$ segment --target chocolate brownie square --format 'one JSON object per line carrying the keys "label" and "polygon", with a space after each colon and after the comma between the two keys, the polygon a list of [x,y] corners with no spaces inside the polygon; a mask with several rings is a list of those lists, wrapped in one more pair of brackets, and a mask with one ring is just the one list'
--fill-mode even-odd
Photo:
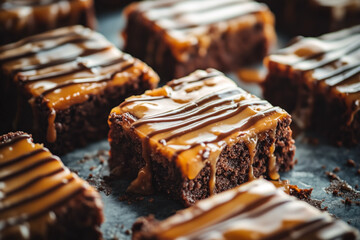
{"label": "chocolate brownie square", "polygon": [[274,104],[279,105],[291,113],[296,123],[303,128],[309,128],[321,133],[335,143],[351,146],[358,143],[360,139],[360,97],[359,93],[360,75],[360,25],[336,32],[323,35],[317,38],[296,38],[291,45],[269,56],[265,62],[269,72],[263,86],[265,98]]}
{"label": "chocolate brownie square", "polygon": [[55,153],[62,154],[93,141],[106,137],[108,131],[107,117],[112,108],[129,96],[141,93],[156,86],[159,80],[155,72],[144,63],[119,50],[109,42],[100,34],[78,25],[54,30],[41,34],[32,36],[11,44],[0,47],[0,64],[1,88],[4,106],[2,111],[7,113],[1,116],[7,123],[11,120],[14,128],[28,131],[32,133],[37,141],[42,142]]}
{"label": "chocolate brownie square", "polygon": [[211,67],[224,71],[229,71],[253,62],[261,61],[268,51],[275,38],[273,15],[265,5],[249,0],[224,0],[220,1],[206,0],[161,0],[157,1],[145,1],[132,4],[125,9],[127,24],[123,34],[125,41],[125,51],[143,60],[156,70],[162,79],[167,81],[176,78],[182,77],[196,70]]}
{"label": "chocolate brownie square", "polygon": [[60,160],[40,144],[34,143],[30,135],[22,132],[15,132],[0,136],[0,226],[0,239],[8,240],[13,239],[67,239],[71,240],[84,239],[101,239],[100,226],[103,221],[102,204],[100,196],[93,188],[64,166]]}
{"label": "chocolate brownie square", "polygon": [[295,35],[316,36],[360,24],[360,1],[356,0],[345,0],[339,1],[319,0],[259,0],[259,2],[266,3],[275,14],[277,26],[282,30],[288,34]]}
{"label": "chocolate brownie square", "polygon": [[164,87],[149,91],[142,95],[131,97],[117,107],[113,109],[109,117],[110,130],[109,139],[111,147],[109,164],[113,175],[123,177],[135,178],[128,188],[130,192],[146,194],[156,190],[168,193],[172,198],[180,200],[186,205],[190,205],[199,200],[236,186],[242,183],[262,176],[271,179],[279,179],[278,170],[285,171],[291,169],[294,163],[293,159],[295,148],[290,127],[291,117],[285,111],[238,88],[233,81],[224,76],[221,72],[211,69],[205,71],[199,70],[183,78],[171,81]]}
{"label": "chocolate brownie square", "polygon": [[37,0],[28,1],[10,0],[0,1],[0,45],[12,42],[17,41],[28,36],[61,27],[79,24],[92,28],[94,28],[96,24],[95,16],[93,6],[93,0],[47,0],[43,1]]}
{"label": "chocolate brownie square", "polygon": [[272,239],[276,240],[291,239],[295,240],[306,239],[329,240],[327,239],[350,240],[358,239],[359,233],[356,229],[351,227],[344,222],[333,218],[327,213],[322,212],[306,203],[288,195],[276,188],[270,183],[264,180],[256,180],[206,199],[200,201],[193,206],[187,209],[178,212],[174,215],[162,221],[158,221],[153,217],[141,218],[137,220],[133,226],[133,240],[182,239],[195,239],[199,240],[214,239],[257,239],[268,240]]}

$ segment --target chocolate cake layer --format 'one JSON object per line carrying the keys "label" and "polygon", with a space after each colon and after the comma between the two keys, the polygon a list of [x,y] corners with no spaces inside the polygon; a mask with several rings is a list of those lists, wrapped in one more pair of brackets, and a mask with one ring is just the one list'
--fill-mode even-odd
{"label": "chocolate cake layer", "polygon": [[355,240],[359,235],[358,231],[340,220],[333,219],[329,214],[320,211],[306,203],[295,198],[287,195],[279,189],[275,189],[274,185],[264,180],[255,180],[207,199],[200,201],[190,208],[180,211],[171,217],[162,221],[157,221],[153,217],[141,218],[137,220],[133,226],[133,240],[180,239],[223,239],[227,240],[234,239],[254,239],[265,240],[300,239],[327,240],[332,239],[345,240]]}
{"label": "chocolate cake layer", "polygon": [[150,193],[154,189],[165,192],[187,205],[191,205],[196,201],[236,186],[246,181],[263,176],[272,179],[279,179],[278,170],[289,170],[294,164],[293,159],[295,148],[290,127],[291,118],[285,111],[238,88],[235,83],[216,70],[209,69],[205,71],[199,70],[186,77],[174,80],[161,88],[146,92],[142,95],[131,97],[117,107],[113,109],[109,117],[110,132],[109,139],[111,147],[109,164],[113,174],[123,177],[137,178],[129,186],[128,191],[140,193]]}
{"label": "chocolate cake layer", "polygon": [[26,0],[4,0],[0,2],[0,45],[17,41],[28,36],[61,27],[79,24],[92,28],[94,28],[96,24],[95,16],[93,6],[93,0]]}
{"label": "chocolate cake layer", "polygon": [[0,239],[28,239],[32,240],[39,239],[101,239],[99,228],[103,221],[102,206],[100,195],[89,185],[75,174],[69,171],[61,162],[59,158],[53,155],[41,144],[34,144],[30,135],[22,132],[16,132],[0,136]]}
{"label": "chocolate cake layer", "polygon": [[221,1],[203,0],[162,0],[158,1],[145,1],[129,5],[125,10],[127,24],[123,34],[125,41],[125,51],[145,61],[158,72],[162,79],[167,81],[176,78],[182,77],[198,69],[204,69],[211,67],[224,71],[229,71],[252,62],[261,61],[268,52],[271,45],[275,39],[273,15],[265,5],[249,0],[225,0]]}
{"label": "chocolate cake layer", "polygon": [[353,145],[358,143],[360,139],[360,122],[359,105],[360,97],[359,93],[360,75],[360,25],[351,28],[321,36],[317,38],[296,38],[291,45],[269,56],[265,62],[269,71],[267,78],[264,84],[264,96],[273,103],[281,106],[290,112],[297,123],[304,128],[311,128],[322,133],[333,141],[339,144]]}
{"label": "chocolate cake layer", "polygon": [[356,0],[343,0],[339,1],[319,0],[294,0],[290,1],[286,0],[259,0],[259,2],[266,3],[275,14],[277,26],[287,34],[295,35],[316,36],[360,24],[360,1]]}
{"label": "chocolate cake layer", "polygon": [[128,96],[141,93],[156,86],[159,80],[155,72],[144,63],[118,50],[100,34],[81,26],[72,26],[54,30],[38,35],[32,36],[11,44],[0,47],[0,69],[2,89],[3,103],[8,103],[2,108],[8,113],[1,116],[8,127],[12,120],[12,128],[25,130],[33,133],[35,139],[43,143],[56,153],[62,154],[95,140],[105,138],[108,131],[106,120],[111,109]]}

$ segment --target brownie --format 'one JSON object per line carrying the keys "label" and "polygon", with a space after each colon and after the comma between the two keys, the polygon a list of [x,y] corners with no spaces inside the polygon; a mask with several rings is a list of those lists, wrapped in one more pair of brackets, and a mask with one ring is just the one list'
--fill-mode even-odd
{"label": "brownie", "polygon": [[295,35],[316,36],[355,25],[360,24],[360,1],[356,0],[344,0],[340,1],[318,0],[259,0],[259,2],[263,2],[267,4],[274,13],[276,17],[277,26],[282,30],[288,34]]}
{"label": "brownie", "polygon": [[262,60],[268,52],[271,45],[275,39],[273,15],[265,5],[249,0],[226,0],[218,1],[206,0],[202,1],[194,0],[161,0],[157,1],[145,1],[129,5],[124,11],[127,19],[127,24],[123,33],[125,44],[125,51],[143,60],[156,70],[162,79],[167,81],[176,78],[182,77],[198,69],[215,68],[222,71],[230,71],[246,64]]}
{"label": "brownie", "polygon": [[99,229],[104,219],[102,211],[103,207],[100,196],[91,186],[63,165],[60,159],[53,154],[41,144],[33,143],[31,136],[23,132],[13,132],[0,136],[0,183],[1,187],[0,196],[0,239],[6,240],[15,239],[27,239],[31,240],[40,239],[67,239],[71,240],[86,239],[103,239]]}
{"label": "brownie", "polygon": [[4,0],[0,2],[0,45],[17,41],[28,36],[61,27],[79,24],[92,28],[96,26],[96,21],[93,6],[93,0],[50,0],[44,1],[38,0],[24,1]]}
{"label": "brownie", "polygon": [[32,133],[36,141],[42,142],[56,154],[61,154],[83,146],[90,142],[106,137],[108,132],[107,117],[112,108],[129,96],[141,93],[156,86],[159,79],[155,72],[144,63],[122,52],[105,39],[102,35],[78,25],[54,30],[38,35],[32,36],[11,44],[0,47],[0,66],[1,92],[3,107],[2,111],[8,113],[1,116],[8,127],[11,119],[14,129],[27,131]]}
{"label": "brownie", "polygon": [[312,129],[322,134],[333,142],[342,145],[350,146],[358,143],[360,139],[360,120],[359,105],[360,97],[359,93],[360,75],[360,25],[336,32],[323,35],[317,38],[297,38],[287,47],[269,56],[265,61],[269,72],[263,85],[265,98],[274,104],[279,105],[291,113],[297,124],[301,127],[307,129]]}
{"label": "brownie", "polygon": [[132,240],[183,239],[255,239],[268,240],[272,239],[276,240],[289,239],[308,239],[327,240],[331,239],[346,240],[355,240],[359,236],[359,232],[342,221],[332,218],[329,214],[320,211],[306,203],[288,195],[276,188],[270,183],[264,180],[257,180],[245,184],[212,197],[198,202],[194,206],[178,212],[174,215],[162,221],[158,221],[153,217],[141,218],[136,221],[133,226]]}
{"label": "brownie", "polygon": [[148,194],[155,190],[167,193],[171,197],[180,201],[185,205],[190,205],[199,200],[236,186],[242,183],[262,176],[271,179],[279,179],[278,170],[285,171],[291,169],[294,163],[293,159],[295,148],[290,127],[291,117],[285,111],[238,88],[235,83],[216,70],[199,70],[183,78],[173,80],[161,88],[146,92],[142,95],[131,97],[117,107],[113,109],[109,117],[110,130],[109,135],[109,141],[111,146],[109,163],[113,176],[135,178],[128,188],[129,192]]}

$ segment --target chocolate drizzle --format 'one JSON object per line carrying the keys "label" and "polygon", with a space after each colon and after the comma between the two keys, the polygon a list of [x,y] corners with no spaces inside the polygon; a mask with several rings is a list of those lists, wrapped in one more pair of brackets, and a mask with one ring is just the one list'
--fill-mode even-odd
{"label": "chocolate drizzle", "polygon": [[[251,95],[236,86],[220,72],[211,69],[206,71],[198,71],[184,78],[171,81],[164,87],[140,96],[130,98],[112,111],[117,114],[130,113],[133,117],[129,124],[130,129],[142,137],[143,155],[145,166],[141,171],[141,175],[148,174],[148,181],[151,182],[151,165],[150,156],[153,148],[162,149],[167,157],[180,166],[184,175],[193,180],[206,164],[210,164],[211,172],[209,188],[211,194],[215,192],[216,178],[216,164],[223,148],[241,140],[248,144],[261,132],[271,130],[277,126],[278,119],[287,116],[287,113],[279,108],[271,106],[268,102]],[[276,157],[272,154],[269,158],[269,174],[271,178],[277,179],[276,162]],[[132,188],[141,180],[137,179],[132,183]],[[254,178],[252,172],[249,172],[249,179]]]}
{"label": "chocolate drizzle", "polygon": [[[0,47],[0,62],[3,68],[15,76],[15,81],[24,88],[33,97],[30,100],[31,104],[36,104],[35,99],[40,99],[41,102],[46,102],[49,108],[47,139],[50,142],[55,142],[57,136],[55,127],[56,115],[56,110],[68,108],[71,104],[80,103],[87,100],[89,95],[101,91],[110,84],[123,84],[123,81],[117,81],[115,76],[123,72],[128,71],[136,64],[136,60],[129,55],[125,54],[118,50],[101,35],[81,26],[74,26],[62,28],[27,38],[18,42]],[[72,50],[76,53],[71,54]]]}
{"label": "chocolate drizzle", "polygon": [[193,206],[187,209],[180,211],[173,216],[152,226],[147,228],[144,232],[149,238],[156,239],[182,239],[186,240],[195,239],[262,239],[266,240],[287,239],[356,239],[358,232],[341,221],[331,218],[329,214],[321,212],[306,203],[289,196],[280,190],[275,188],[271,183],[264,180],[256,180],[198,202]]}
{"label": "chocolate drizzle", "polygon": [[[146,14],[148,18],[155,22],[159,25],[166,29],[173,30],[179,30],[183,32],[188,31],[193,28],[194,28],[215,23],[219,21],[224,21],[233,19],[247,14],[259,12],[266,9],[265,5],[260,4],[253,1],[224,0],[222,1],[214,1],[206,4],[196,1],[169,1],[163,4],[148,2],[141,4],[140,5],[139,9]],[[206,16],[210,15],[214,16],[211,18]]]}
{"label": "chocolate drizzle", "polygon": [[311,76],[318,81],[324,81],[330,87],[336,87],[338,91],[343,93],[352,94],[360,92],[360,88],[357,86],[359,81],[348,83],[360,73],[360,26],[356,26],[339,32],[324,35],[316,39],[314,38],[300,38],[288,47],[269,57],[270,61],[277,61],[292,67],[296,71],[300,70],[304,74],[307,72],[311,72]]}
{"label": "chocolate drizzle", "polygon": [[85,183],[74,174],[64,167],[60,160],[52,154],[40,144],[34,144],[30,136],[19,132],[16,136],[11,136],[10,140],[0,142],[0,165],[2,170],[0,173],[0,183],[1,187],[0,192],[0,238],[6,238],[7,234],[11,235],[13,231],[19,231],[19,228],[10,228],[25,223],[29,236],[38,236],[44,232],[39,233],[40,229],[47,227],[48,223],[47,215],[76,195],[84,191],[94,191]]}

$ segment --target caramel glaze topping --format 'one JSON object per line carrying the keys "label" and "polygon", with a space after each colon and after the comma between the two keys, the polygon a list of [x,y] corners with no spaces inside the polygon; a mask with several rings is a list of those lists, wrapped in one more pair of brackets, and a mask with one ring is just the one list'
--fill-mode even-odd
{"label": "caramel glaze topping", "polygon": [[91,94],[96,94],[108,87],[125,85],[129,81],[129,76],[138,77],[143,74],[148,75],[155,81],[158,81],[157,77],[152,75],[147,66],[129,55],[123,53],[117,49],[101,35],[81,26],[74,26],[62,28],[42,34],[36,35],[22,40],[18,42],[0,47],[0,63],[4,72],[11,76],[15,76],[15,81],[21,86],[33,97],[29,100],[34,105],[37,98],[41,98],[46,103],[50,110],[49,120],[48,141],[53,143],[56,139],[56,133],[54,122],[56,118],[56,110],[60,110],[65,109],[72,105],[86,101]]}
{"label": "caramel glaze topping", "polygon": [[[112,114],[122,114],[128,124],[124,127],[135,132],[143,140],[143,157],[147,165],[139,173],[138,177],[130,186],[129,191],[139,191],[143,193],[151,190],[151,174],[149,157],[151,148],[156,152],[160,151],[166,157],[177,164],[184,176],[193,180],[206,165],[210,163],[211,173],[209,189],[210,193],[214,192],[216,180],[216,163],[224,147],[229,146],[243,140],[247,145],[250,153],[252,165],[256,146],[258,133],[267,132],[274,135],[278,121],[289,116],[285,111],[238,88],[235,83],[216,70],[209,69],[206,71],[199,70],[186,77],[172,81],[163,87],[152,91],[148,91],[143,95],[129,98],[119,106],[112,110]],[[274,142],[269,154],[268,173],[271,179],[278,179],[276,160],[274,154],[275,144]],[[255,179],[251,166],[249,170],[249,179]],[[141,186],[141,182],[146,186]]]}
{"label": "caramel glaze topping", "polygon": [[220,239],[229,240],[236,239],[249,240],[260,239],[264,240],[297,239],[355,239],[358,234],[356,230],[350,227],[341,221],[331,218],[329,214],[323,213],[306,203],[289,196],[269,182],[260,179],[248,183],[198,202],[193,206],[179,212],[173,216],[161,222],[151,229],[149,235],[156,236],[156,239]]}
{"label": "caramel glaze topping", "polygon": [[[349,107],[350,111],[354,111],[352,115],[360,109],[360,26],[356,26],[351,28],[321,36],[318,38],[298,38],[288,47],[279,51],[275,54],[269,56],[265,61],[270,70],[281,68],[288,76],[295,74],[305,77],[310,83],[314,82],[324,89],[331,91],[337,95],[344,96]],[[280,62],[281,66],[278,65]]]}
{"label": "caramel glaze topping", "polygon": [[0,142],[0,239],[5,239],[10,236],[17,236],[17,239],[29,239],[33,236],[46,236],[46,226],[57,220],[53,210],[66,204],[72,198],[86,191],[88,196],[92,196],[96,199],[96,203],[101,208],[101,204],[98,194],[87,183],[71,172],[61,163],[60,159],[53,155],[45,148],[40,144],[34,144],[31,137],[26,134],[20,134],[6,141]]}
{"label": "caramel glaze topping", "polygon": [[216,32],[227,31],[232,32],[238,29],[251,27],[259,22],[264,23],[265,32],[270,33],[273,29],[273,17],[266,5],[250,0],[235,0],[207,1],[205,5],[202,0],[164,0],[162,1],[147,1],[130,5],[125,12],[128,15],[134,12],[140,12],[144,14],[145,20],[154,25],[154,29],[162,33],[166,41],[174,47],[170,49],[179,61],[185,61],[190,57],[187,53],[187,48],[194,45],[199,45],[199,54],[204,55],[211,42],[210,34],[214,38],[218,37]]}

